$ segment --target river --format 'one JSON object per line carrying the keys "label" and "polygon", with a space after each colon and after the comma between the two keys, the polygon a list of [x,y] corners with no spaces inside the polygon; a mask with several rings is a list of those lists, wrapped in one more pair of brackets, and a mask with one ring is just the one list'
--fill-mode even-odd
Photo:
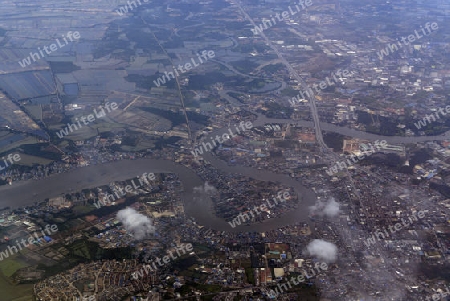
{"label": "river", "polygon": [[[252,231],[263,232],[302,221],[306,222],[308,218],[308,212],[305,208],[314,204],[316,199],[314,192],[289,176],[242,166],[229,166],[209,153],[205,153],[204,158],[219,170],[226,173],[239,173],[263,181],[271,181],[275,179],[286,186],[293,187],[301,200],[299,207],[287,213],[281,218],[274,218],[261,223],[233,228],[224,220],[215,216],[211,199],[205,195],[199,197],[194,195],[193,188],[204,184],[200,177],[191,170],[186,167],[167,160],[160,160],[144,158],[133,160],[125,160],[97,165],[93,165],[76,169],[63,174],[55,174],[40,180],[31,180],[15,182],[11,186],[7,185],[0,187],[0,199],[2,207],[8,206],[15,208],[31,205],[38,201],[68,193],[75,192],[108,184],[114,181],[121,181],[141,175],[145,172],[162,173],[173,173],[177,174],[185,190],[182,195],[182,199],[187,215],[194,218],[199,224],[216,230],[232,232],[245,231]],[[389,143],[413,143],[434,140],[443,140],[450,137],[450,132],[446,132],[446,136],[424,137],[390,137],[371,134],[325,123],[321,123],[321,129],[361,139],[376,140],[385,140]],[[297,123],[303,126],[312,127],[314,123],[307,121],[295,121],[283,119],[272,119],[259,115],[253,125],[258,126],[267,123]],[[228,128],[217,129],[209,135],[227,132]]]}
{"label": "river", "polygon": [[[345,127],[338,126],[330,123],[321,122],[320,125],[322,131],[334,132],[342,135],[360,139],[371,140],[371,141],[380,140],[386,140],[390,144],[411,144],[423,142],[436,140],[440,141],[445,140],[450,140],[450,131],[447,131],[445,134],[437,136],[414,136],[410,137],[396,136],[385,136],[374,134],[369,133]],[[267,123],[277,123],[284,124],[288,123],[293,124],[298,124],[299,126],[313,128],[314,126],[312,121],[297,120],[285,119],[280,119],[268,118],[261,114],[255,113],[258,117],[253,124],[256,126],[261,126]]]}
{"label": "river", "polygon": [[275,179],[284,184],[294,188],[302,199],[301,206],[280,218],[271,219],[265,222],[248,226],[240,226],[233,228],[224,220],[215,216],[211,198],[205,195],[194,194],[193,188],[204,184],[200,177],[191,170],[186,167],[167,160],[142,158],[134,160],[124,160],[79,168],[66,173],[56,174],[44,179],[15,182],[11,186],[7,185],[0,187],[1,205],[16,208],[34,204],[34,202],[72,192],[76,192],[86,188],[94,188],[115,181],[121,181],[141,175],[145,172],[150,173],[173,173],[177,174],[184,187],[184,191],[181,195],[187,217],[193,217],[201,225],[220,231],[236,232],[243,231],[255,231],[262,232],[291,224],[297,222],[307,220],[307,210],[304,210],[304,206],[313,205],[315,201],[314,192],[302,186],[298,182],[287,176],[261,171],[246,167],[230,167],[219,160],[211,157],[207,160],[215,162],[216,167],[225,172],[237,172],[264,181],[269,181]]}

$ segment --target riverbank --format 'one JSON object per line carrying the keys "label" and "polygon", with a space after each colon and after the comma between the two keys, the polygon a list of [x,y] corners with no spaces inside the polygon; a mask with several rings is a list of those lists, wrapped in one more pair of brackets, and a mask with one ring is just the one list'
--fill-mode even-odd
{"label": "riverbank", "polygon": [[123,160],[97,165],[93,165],[72,170],[66,173],[56,174],[40,180],[31,180],[16,182],[11,186],[0,187],[1,202],[0,207],[10,206],[12,208],[22,207],[70,192],[74,192],[109,184],[114,181],[123,181],[137,176],[145,172],[150,173],[173,173],[177,174],[184,188],[184,192],[181,196],[184,206],[186,215],[195,219],[197,223],[215,230],[231,232],[250,231],[262,232],[308,220],[308,210],[304,209],[314,204],[316,198],[313,191],[303,186],[295,180],[285,175],[276,174],[269,171],[262,171],[247,167],[232,167],[212,156],[208,157],[213,165],[221,171],[227,173],[239,173],[263,181],[271,181],[275,179],[286,186],[293,187],[296,193],[301,197],[302,201],[298,208],[287,213],[281,218],[272,219],[260,224],[254,224],[241,229],[232,229],[226,221],[215,216],[212,200],[209,196],[196,194],[194,199],[194,187],[204,186],[204,182],[198,175],[188,168],[168,160],[158,159],[141,158],[134,160]]}

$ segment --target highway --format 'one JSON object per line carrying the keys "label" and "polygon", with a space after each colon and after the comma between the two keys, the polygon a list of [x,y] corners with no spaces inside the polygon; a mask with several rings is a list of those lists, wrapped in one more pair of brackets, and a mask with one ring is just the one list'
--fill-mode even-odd
{"label": "highway", "polygon": [[[195,145],[195,140],[194,142],[193,138],[190,125],[188,115],[187,117],[186,107],[184,101],[184,97],[181,91],[181,88],[179,80],[176,72],[173,72],[174,77],[177,84],[178,91],[182,108],[185,118],[187,126],[188,134],[188,138],[192,145]],[[149,30],[163,52],[164,52],[171,64],[173,69],[175,69],[175,65],[171,57],[163,46],[158,39],[148,23],[141,17],[140,18],[145,25],[147,25]]]}
{"label": "highway", "polygon": [[[279,59],[288,70],[293,77],[304,87],[306,88],[308,87],[306,83],[299,75],[294,69],[291,65],[283,56],[264,33],[264,31],[260,31],[260,36],[264,39],[266,43],[277,55]],[[312,117],[313,118],[316,137],[317,142],[321,145],[324,151],[329,150],[324,141],[322,133],[320,126],[320,122],[315,101],[314,96],[309,96],[308,99],[310,106]],[[251,22],[252,26],[257,27],[257,26],[253,20],[242,7],[239,1],[235,1],[235,3],[238,7],[244,16]]]}
{"label": "highway", "polygon": [[[316,139],[321,147],[323,156],[333,162],[340,160],[339,155],[330,150],[324,142],[318,113],[314,96],[310,94],[307,99],[309,103],[315,131]],[[378,241],[370,247],[370,252],[373,254],[378,254],[384,260],[385,266],[384,273],[389,274],[390,277],[389,288],[383,287],[386,291],[383,293],[390,293],[387,291],[404,286],[395,278],[395,268],[390,261],[387,252],[381,244]],[[272,43],[268,37],[261,30],[260,35],[268,46],[275,52],[280,60],[290,73],[302,86],[305,91],[308,86],[306,83]],[[347,260],[357,263],[354,253],[360,251],[359,247],[355,245],[355,239],[347,225],[341,224],[340,230],[342,239],[345,239],[345,243],[350,244],[354,252],[350,253],[347,253]],[[350,200],[355,198],[359,200],[363,212],[367,213],[367,208],[364,203],[359,192],[357,190],[353,180],[348,170],[345,171],[354,197],[352,195],[347,188],[347,193]],[[370,286],[379,285],[380,283],[373,276],[371,272],[367,273],[362,273],[362,278],[358,280]],[[243,8],[239,0],[235,0],[234,2],[245,17],[255,27],[257,26],[253,20]],[[352,219],[359,219],[358,213],[356,210]],[[375,229],[373,223],[369,222],[369,226]],[[361,266],[359,270],[363,271],[364,270]],[[350,279],[355,281],[356,279]]]}

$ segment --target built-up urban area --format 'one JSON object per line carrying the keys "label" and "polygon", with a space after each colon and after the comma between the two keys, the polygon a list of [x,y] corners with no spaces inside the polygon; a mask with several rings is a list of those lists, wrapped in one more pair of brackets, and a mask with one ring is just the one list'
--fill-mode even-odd
{"label": "built-up urban area", "polygon": [[[0,114],[0,283],[2,300],[99,300],[227,300],[390,301],[449,300],[450,277],[450,117],[446,108],[450,105],[450,2],[439,0],[419,1],[339,0],[222,0],[86,1],[49,0],[34,2],[0,0],[0,100],[4,108]],[[55,225],[58,231],[41,234],[47,225]],[[29,245],[22,247],[18,242],[31,238]],[[97,115],[98,108],[105,108],[101,117]],[[75,38],[57,45],[70,36]]]}

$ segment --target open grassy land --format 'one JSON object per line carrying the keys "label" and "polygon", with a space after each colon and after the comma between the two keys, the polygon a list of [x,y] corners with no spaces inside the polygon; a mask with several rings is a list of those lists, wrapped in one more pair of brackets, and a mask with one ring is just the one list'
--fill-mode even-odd
{"label": "open grassy land", "polygon": [[33,300],[32,296],[33,288],[33,284],[26,284],[14,285],[11,281],[9,277],[15,273],[19,269],[27,266],[27,264],[19,260],[17,256],[13,256],[0,261],[0,300],[25,301],[29,301]]}
{"label": "open grassy land", "polygon": [[27,266],[27,264],[22,262],[19,259],[18,261],[16,256],[12,257],[6,258],[1,261],[0,262],[0,270],[3,275],[7,277],[10,277],[19,269]]}
{"label": "open grassy land", "polygon": [[12,285],[5,276],[0,273],[0,284],[1,300],[22,301],[31,301],[33,300],[32,296],[33,292],[33,284],[28,284]]}
{"label": "open grassy land", "polygon": [[18,152],[20,155],[21,160],[15,164],[18,164],[26,166],[32,166],[33,164],[46,165],[54,161],[52,160],[40,157],[24,154],[20,152]]}
{"label": "open grassy land", "polygon": [[[32,137],[28,137],[24,135],[20,134],[11,133],[7,131],[0,131],[0,153],[5,153],[10,152],[10,150],[14,149],[24,144],[31,144],[36,143],[36,138]],[[19,136],[23,136],[23,140],[21,137]]]}

